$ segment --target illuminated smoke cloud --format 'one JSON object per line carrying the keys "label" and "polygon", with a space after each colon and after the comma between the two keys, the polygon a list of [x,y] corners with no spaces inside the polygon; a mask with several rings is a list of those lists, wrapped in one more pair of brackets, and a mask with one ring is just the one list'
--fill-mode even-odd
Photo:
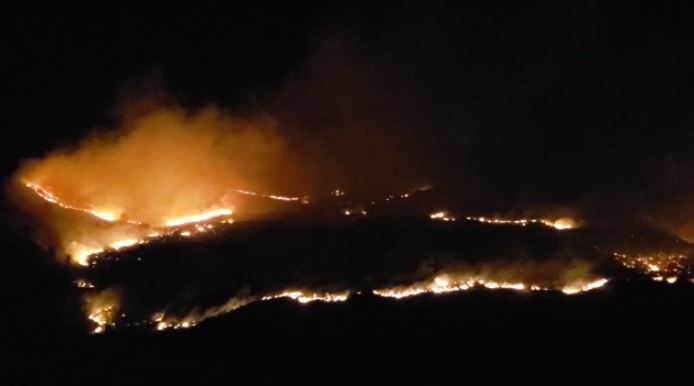
{"label": "illuminated smoke cloud", "polygon": [[75,147],[56,151],[41,159],[28,161],[15,175],[10,186],[15,202],[30,215],[40,242],[76,263],[87,266],[89,257],[107,250],[116,250],[144,243],[153,238],[172,233],[178,227],[213,220],[225,221],[232,217],[252,218],[270,210],[268,205],[260,205],[257,200],[250,204],[246,197],[256,195],[277,200],[294,201],[299,199],[276,194],[264,195],[265,191],[284,191],[291,188],[282,182],[288,179],[296,180],[282,140],[276,133],[276,123],[268,117],[237,119],[212,107],[189,113],[175,105],[148,109],[135,116],[124,117],[120,128],[89,137]]}

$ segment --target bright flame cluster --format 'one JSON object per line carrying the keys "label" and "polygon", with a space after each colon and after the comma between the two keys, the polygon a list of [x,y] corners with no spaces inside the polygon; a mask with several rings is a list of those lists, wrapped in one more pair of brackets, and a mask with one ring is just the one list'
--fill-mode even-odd
{"label": "bright flame cluster", "polygon": [[465,219],[469,221],[474,221],[487,224],[504,225],[516,225],[525,227],[531,224],[538,224],[553,228],[557,230],[564,230],[576,228],[576,221],[568,217],[563,217],[556,220],[540,219],[506,219],[483,217],[466,217]]}
{"label": "bright flame cluster", "polygon": [[99,333],[104,332],[107,326],[115,326],[115,321],[120,305],[120,298],[117,291],[110,289],[99,292],[91,292],[85,295],[84,300],[84,304],[87,317],[94,325],[93,333]]}
{"label": "bright flame cluster", "polygon": [[[555,220],[543,219],[507,219],[483,217],[475,217],[469,216],[464,218],[469,221],[473,221],[486,224],[503,225],[515,225],[524,227],[533,224],[543,225],[558,230],[563,230],[576,228],[576,221],[568,217],[563,217]],[[440,211],[429,214],[429,219],[447,222],[452,222],[457,220],[457,218],[446,211]]]}
{"label": "bright flame cluster", "polygon": [[437,220],[447,222],[451,221],[456,221],[457,219],[446,212],[444,211],[440,211],[438,212],[433,213],[428,217],[433,220]]}
{"label": "bright flame cluster", "polygon": [[167,227],[174,227],[188,224],[192,223],[196,223],[208,221],[215,218],[231,216],[233,212],[233,210],[229,208],[223,208],[219,209],[215,209],[201,213],[197,214],[192,214],[187,216],[171,219],[166,221],[165,223]]}
{"label": "bright flame cluster", "polygon": [[626,267],[647,275],[656,281],[665,281],[673,285],[681,276],[694,274],[694,261],[688,256],[675,253],[658,252],[651,254],[643,254],[631,255],[620,253],[612,253],[616,260]]}
{"label": "bright flame cluster", "polygon": [[263,194],[251,191],[240,189],[232,189],[237,193],[245,195],[259,197],[266,198],[274,200],[292,202],[296,201],[300,201],[305,204],[309,204],[308,197],[298,197],[286,196],[271,194]]}
{"label": "bright flame cluster", "polygon": [[[104,221],[112,223],[121,223],[131,227],[117,231],[108,232],[98,241],[91,240],[87,242],[79,240],[70,240],[64,247],[64,252],[69,256],[71,261],[82,266],[89,266],[93,257],[109,250],[118,250],[147,243],[154,239],[175,234],[187,237],[212,229],[212,224],[199,225],[201,223],[216,222],[233,223],[230,217],[233,213],[233,208],[215,208],[195,214],[166,219],[164,228],[156,228],[134,221],[120,221],[121,215],[117,211],[91,208],[87,209],[70,205],[62,201],[54,194],[40,185],[24,181],[25,186],[33,191],[44,200],[65,209],[82,212]],[[193,229],[179,231],[179,227],[197,224]],[[274,198],[282,196],[267,196]]]}
{"label": "bright flame cluster", "polygon": [[349,291],[332,293],[328,292],[306,292],[299,290],[291,290],[272,295],[264,296],[260,299],[264,301],[281,298],[289,298],[297,301],[301,303],[309,303],[314,301],[327,302],[343,302],[347,300],[349,296]]}
{"label": "bright flame cluster", "polygon": [[212,307],[202,312],[195,311],[183,317],[167,316],[165,312],[158,312],[153,315],[151,321],[154,325],[156,330],[160,331],[170,329],[183,329],[193,327],[204,320],[237,310],[242,307],[257,301],[268,301],[281,298],[286,298],[291,299],[303,304],[314,302],[322,302],[329,303],[346,301],[350,295],[350,291],[332,292],[318,292],[292,289],[269,295],[258,297],[234,297],[230,299],[225,303],[219,306]]}
{"label": "bright flame cluster", "polygon": [[37,184],[29,182],[23,182],[26,187],[34,191],[38,196],[47,201],[66,209],[79,211],[90,215],[105,221],[112,222],[116,221],[121,216],[114,213],[114,211],[94,209],[87,209],[73,206],[59,200],[59,198],[47,189]]}
{"label": "bright flame cluster", "polygon": [[367,211],[366,211],[362,209],[344,209],[341,213],[345,216],[365,216],[368,214]]}
{"label": "bright flame cluster", "polygon": [[442,274],[429,281],[419,282],[411,285],[403,286],[398,286],[374,290],[371,292],[378,296],[400,299],[427,293],[438,294],[453,292],[464,291],[475,288],[500,289],[504,289],[520,291],[542,291],[559,290],[564,293],[570,295],[595,289],[604,286],[609,280],[604,278],[592,280],[582,280],[570,283],[562,287],[556,288],[549,288],[545,286],[520,282],[497,281],[485,279],[480,277],[463,277],[457,278],[446,274]]}
{"label": "bright flame cluster", "polygon": [[77,279],[79,280],[75,280],[74,283],[75,284],[77,288],[95,288],[94,284],[84,279]]}

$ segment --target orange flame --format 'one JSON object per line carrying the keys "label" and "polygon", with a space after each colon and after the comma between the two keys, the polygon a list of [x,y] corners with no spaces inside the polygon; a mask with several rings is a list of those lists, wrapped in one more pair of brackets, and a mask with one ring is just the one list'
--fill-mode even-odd
{"label": "orange flame", "polygon": [[[266,118],[247,120],[233,119],[212,107],[192,114],[174,107],[156,109],[138,117],[126,117],[120,130],[89,138],[72,150],[55,152],[42,159],[29,162],[18,171],[15,181],[63,212],[27,202],[32,200],[24,193],[19,199],[42,227],[43,243],[69,257],[72,262],[84,266],[89,265],[91,257],[108,250],[117,250],[145,243],[154,238],[178,233],[179,228],[207,222],[230,222],[231,215],[241,211],[246,217],[257,216],[265,210],[259,201],[244,201],[239,194],[288,202],[307,201],[303,198],[273,194],[261,194],[238,186],[267,190],[290,169],[282,142],[274,131],[275,122]],[[183,229],[178,234],[185,236],[206,231],[204,227],[200,229]]]}

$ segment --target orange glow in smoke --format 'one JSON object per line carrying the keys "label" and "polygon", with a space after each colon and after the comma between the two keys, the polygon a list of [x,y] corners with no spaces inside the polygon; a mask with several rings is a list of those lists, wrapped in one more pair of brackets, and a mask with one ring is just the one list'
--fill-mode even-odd
{"label": "orange glow in smoke", "polygon": [[120,128],[108,133],[90,137],[76,147],[52,153],[41,159],[28,162],[17,172],[14,181],[54,207],[36,204],[29,194],[18,193],[16,200],[33,218],[39,229],[39,242],[78,265],[89,266],[93,257],[101,253],[135,246],[159,237],[176,234],[190,236],[208,229],[187,229],[198,224],[232,222],[231,216],[240,212],[247,217],[258,216],[271,209],[261,200],[250,201],[242,196],[251,196],[274,201],[308,203],[306,198],[256,192],[270,190],[292,169],[285,152],[283,142],[275,133],[275,122],[268,118],[234,119],[214,108],[208,108],[191,114],[176,107],[166,106],[139,115],[125,117]]}

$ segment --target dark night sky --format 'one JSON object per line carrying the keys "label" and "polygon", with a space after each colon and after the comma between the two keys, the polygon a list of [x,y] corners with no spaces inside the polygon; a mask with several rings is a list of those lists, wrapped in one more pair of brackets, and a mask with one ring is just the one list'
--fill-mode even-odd
{"label": "dark night sky", "polygon": [[593,217],[605,214],[652,218],[678,216],[678,224],[691,217],[694,161],[691,106],[694,57],[690,5],[679,3],[585,1],[580,3],[475,1],[465,2],[354,2],[307,3],[265,2],[237,6],[217,7],[11,9],[6,13],[3,93],[7,94],[2,123],[6,131],[2,173],[9,174],[20,159],[37,155],[83,136],[97,126],[112,125],[118,102],[144,89],[157,89],[190,109],[212,103],[242,113],[265,112],[277,117],[287,138],[311,166],[317,185],[330,187],[341,184],[358,191],[385,191],[430,182],[448,187],[456,198],[479,210],[513,210],[541,206],[571,206]]}

